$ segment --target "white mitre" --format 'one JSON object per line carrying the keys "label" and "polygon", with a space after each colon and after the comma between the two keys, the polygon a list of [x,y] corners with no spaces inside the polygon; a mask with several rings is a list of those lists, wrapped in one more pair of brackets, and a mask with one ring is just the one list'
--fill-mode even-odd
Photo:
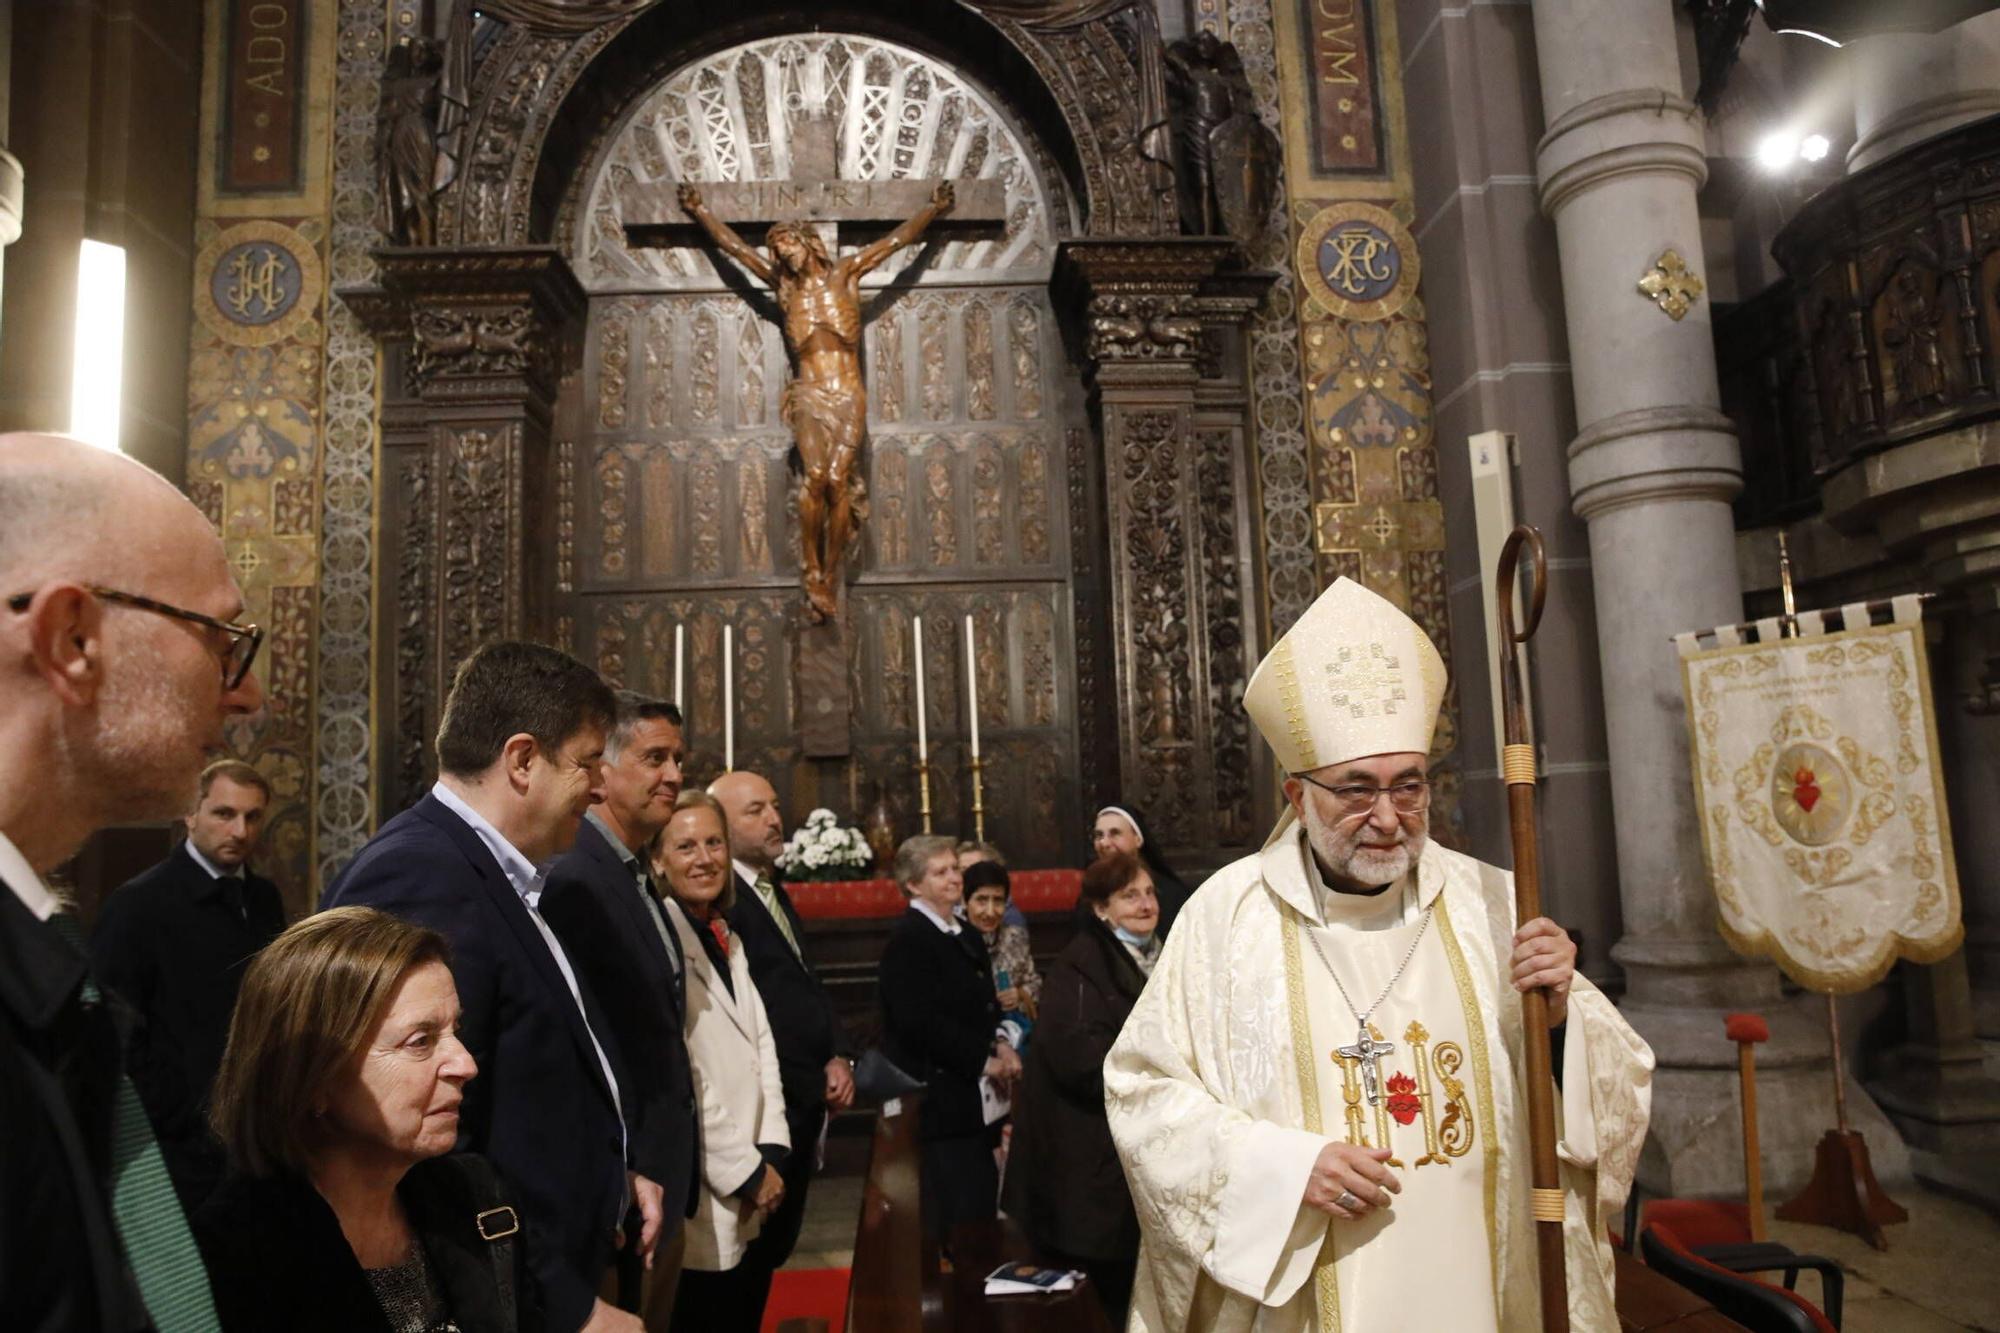
{"label": "white mitre", "polygon": [[1396,605],[1344,576],[1329,586],[1266,655],[1245,687],[1245,707],[1287,773],[1309,772],[1325,766],[1379,754],[1428,752],[1448,680],[1442,658],[1425,632]]}

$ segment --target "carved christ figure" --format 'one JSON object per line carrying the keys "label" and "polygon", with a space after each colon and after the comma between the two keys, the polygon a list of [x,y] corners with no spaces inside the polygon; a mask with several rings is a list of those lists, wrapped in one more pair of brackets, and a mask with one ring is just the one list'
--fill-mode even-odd
{"label": "carved christ figure", "polygon": [[781,397],[781,414],[796,443],[806,479],[799,503],[802,572],[811,619],[824,623],[837,615],[843,563],[859,528],[861,489],[857,469],[866,426],[866,398],[861,362],[862,326],[859,280],[898,251],[915,243],[932,222],[954,205],[953,187],[949,181],[938,183],[927,206],[883,238],[836,262],[810,225],[780,221],[766,232],[767,258],[708,210],[697,187],[683,182],[678,191],[679,203],[721,250],[774,290],[782,315],[782,331],[793,374]]}

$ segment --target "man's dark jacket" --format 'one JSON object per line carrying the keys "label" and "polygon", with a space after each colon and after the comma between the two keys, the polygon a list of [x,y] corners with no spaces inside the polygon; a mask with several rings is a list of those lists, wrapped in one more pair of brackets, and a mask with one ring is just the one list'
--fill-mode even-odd
{"label": "man's dark jacket", "polygon": [[912,905],[891,931],[878,969],[885,1055],[900,1069],[929,1086],[922,1114],[922,1137],[928,1140],[985,1133],[979,1083],[1001,1018],[987,950],[977,931],[965,925],[954,935],[940,930],[926,914]]}
{"label": "man's dark jacket", "polygon": [[115,1101],[120,1073],[120,1035],[107,1002],[85,1003],[82,995],[87,969],[83,954],[27,908],[10,888],[0,883],[0,1135],[0,1310],[9,1333],[126,1333],[152,1326],[111,1217],[108,1186]]}
{"label": "man's dark jacket", "polygon": [[[781,1172],[787,1194],[752,1242],[752,1257],[774,1269],[788,1261],[801,1227],[819,1139],[826,1115],[826,1067],[839,1051],[840,1031],[830,996],[807,962],[792,948],[751,882],[738,873],[735,907],[727,914],[730,927],[743,945],[752,979],[764,1004],[778,1058],[791,1147]],[[796,938],[805,939],[804,924],[784,886],[774,879],[775,896]]]}
{"label": "man's dark jacket", "polygon": [[546,941],[499,865],[471,827],[434,796],[389,821],[347,867],[326,896],[324,906],[369,905],[440,931],[449,939],[461,1013],[461,1037],[480,1067],[462,1102],[459,1148],[487,1156],[518,1197],[528,1264],[551,1330],[564,1333],[581,1328],[597,1295],[625,1206],[623,1126],[582,1015]]}
{"label": "man's dark jacket", "polygon": [[100,984],[117,995],[140,1016],[126,1050],[127,1067],[155,1130],[174,1181],[190,1211],[222,1180],[225,1156],[206,1124],[210,1092],[220,1065],[241,980],[250,960],[286,925],[279,891],[269,880],[244,872],[241,914],[227,900],[222,884],[198,864],[183,842],[162,861],[109,895],[91,938],[92,971]]}
{"label": "man's dark jacket", "polygon": [[[825,1108],[826,1066],[837,1053],[840,1032],[830,997],[810,966],[792,948],[751,883],[738,874],[736,903],[728,915],[729,925],[743,943],[751,975],[766,1009],[778,1057],[788,1119],[809,1118],[816,1120]],[[796,938],[805,940],[804,924],[783,885],[776,884],[775,894]],[[792,1147],[796,1153],[802,1145],[795,1137]]]}
{"label": "man's dark jacket", "polygon": [[670,1239],[679,1219],[693,1215],[699,1187],[699,1113],[684,1035],[684,994],[660,931],[672,929],[658,903],[635,886],[635,874],[596,824],[586,818],[572,850],[552,863],[541,903],[542,914],[560,938],[574,969],[592,990],[609,1028],[598,1032],[613,1057],[627,1121],[632,1167],[661,1186],[667,1228],[660,1240]]}

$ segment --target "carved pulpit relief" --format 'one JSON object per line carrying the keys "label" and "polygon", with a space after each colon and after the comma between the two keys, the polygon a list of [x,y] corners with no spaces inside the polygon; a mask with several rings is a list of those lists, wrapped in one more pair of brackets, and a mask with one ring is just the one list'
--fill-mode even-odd
{"label": "carved pulpit relief", "polygon": [[[861,278],[916,241],[941,217],[997,229],[1006,221],[1004,188],[997,180],[969,181],[962,201],[950,179],[844,180],[839,174],[837,124],[825,116],[807,118],[789,140],[791,178],[710,184],[674,183],[669,206],[666,181],[627,183],[618,199],[629,243],[638,246],[685,245],[682,233],[690,226],[773,292],[791,373],[781,398],[781,414],[793,437],[803,481],[797,511],[806,623],[801,633],[798,672],[807,754],[836,757],[848,753],[847,655],[841,618],[846,562],[866,512],[861,465],[867,418],[862,356]],[[882,228],[894,229],[849,253],[841,253],[841,227]],[[768,227],[762,252],[744,240],[738,229]]]}

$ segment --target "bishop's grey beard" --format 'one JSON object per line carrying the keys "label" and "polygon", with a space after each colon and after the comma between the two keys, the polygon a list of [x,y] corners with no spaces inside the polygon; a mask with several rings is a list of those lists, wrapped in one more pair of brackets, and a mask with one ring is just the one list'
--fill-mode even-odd
{"label": "bishop's grey beard", "polygon": [[1381,835],[1370,828],[1366,820],[1353,821],[1351,828],[1323,820],[1313,800],[1304,801],[1304,823],[1308,839],[1325,873],[1359,885],[1376,886],[1394,883],[1407,875],[1417,862],[1427,842],[1427,819],[1415,834],[1406,824],[1399,822],[1396,832],[1397,844],[1389,849],[1364,848],[1364,840],[1380,840]]}

